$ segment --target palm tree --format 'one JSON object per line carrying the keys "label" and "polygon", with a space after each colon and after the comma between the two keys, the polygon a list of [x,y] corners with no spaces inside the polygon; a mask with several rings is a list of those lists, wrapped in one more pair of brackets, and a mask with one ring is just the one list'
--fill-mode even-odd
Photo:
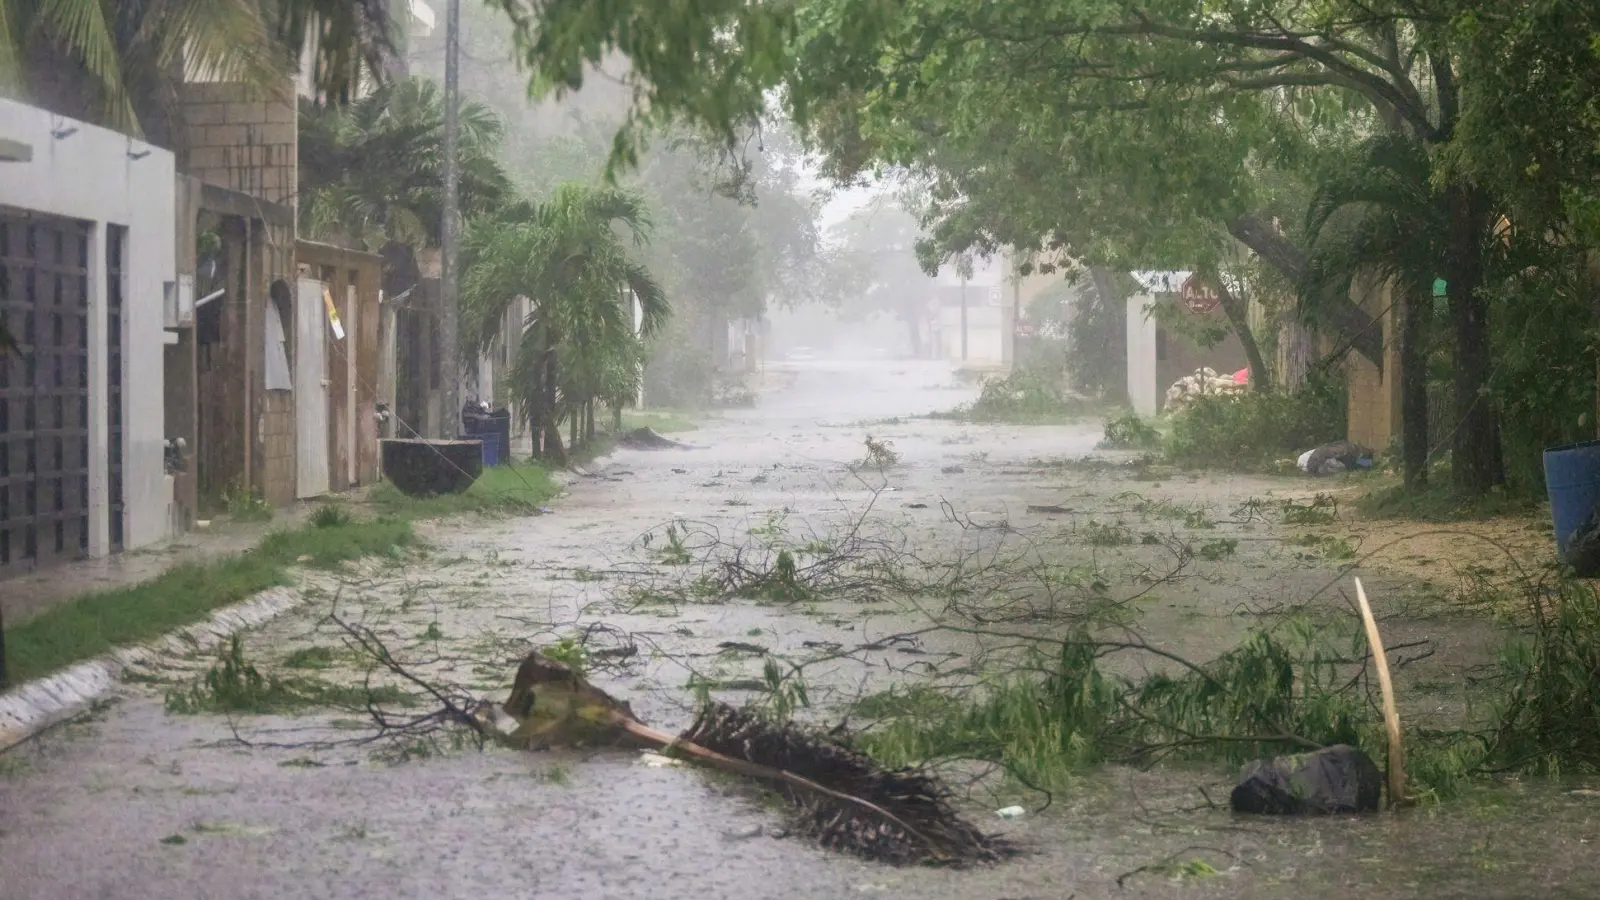
{"label": "palm tree", "polygon": [[[301,232],[321,239],[336,238],[375,250],[392,242],[415,246],[440,246],[443,220],[443,94],[435,83],[417,77],[390,82],[343,108],[302,103],[299,146]],[[510,182],[496,155],[504,130],[501,120],[483,103],[465,101],[460,108],[461,210],[469,218],[500,206],[510,191]]]}
{"label": "palm tree", "polygon": [[1302,306],[1314,316],[1316,299],[1327,295],[1330,287],[1347,293],[1355,278],[1366,272],[1393,283],[1401,305],[1401,404],[1404,483],[1408,489],[1423,488],[1427,482],[1429,419],[1427,404],[1428,347],[1433,313],[1433,284],[1446,259],[1449,209],[1447,200],[1431,187],[1431,163],[1423,145],[1403,135],[1385,134],[1367,140],[1322,180],[1312,198],[1306,226],[1312,249],[1301,283]]}
{"label": "palm tree", "polygon": [[284,89],[309,38],[315,36],[311,73],[321,98],[346,100],[365,77],[381,79],[393,50],[394,27],[389,0],[0,0],[0,94],[30,100],[54,111],[141,136],[172,108],[184,70],[205,72],[217,80],[243,82],[267,90]]}
{"label": "palm tree", "polygon": [[[648,241],[650,223],[642,197],[628,190],[569,183],[559,186],[547,201],[512,205],[492,220],[476,222],[469,230],[463,253],[461,332],[467,353],[482,354],[501,334],[511,309],[522,297],[532,301],[532,311],[522,324],[512,377],[514,396],[522,416],[544,435],[548,454],[563,458],[558,429],[567,420],[572,441],[592,433],[594,400],[603,397],[616,404],[637,388],[637,369],[642,355],[639,339],[656,333],[671,312],[664,293],[654,276],[628,252]],[[630,296],[638,301],[643,312],[641,334],[635,335]]]}

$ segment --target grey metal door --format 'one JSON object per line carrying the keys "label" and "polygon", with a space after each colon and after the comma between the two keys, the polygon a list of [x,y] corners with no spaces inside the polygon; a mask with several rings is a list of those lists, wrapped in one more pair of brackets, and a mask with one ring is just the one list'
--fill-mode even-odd
{"label": "grey metal door", "polygon": [[320,281],[305,279],[299,282],[295,313],[294,398],[296,429],[296,496],[303,499],[328,494],[330,487],[328,388],[326,335],[329,328],[324,297],[325,285]]}
{"label": "grey metal door", "polygon": [[89,541],[89,412],[88,343],[90,230],[87,223],[0,207],[0,316],[18,347],[0,359],[0,578],[87,556]]}

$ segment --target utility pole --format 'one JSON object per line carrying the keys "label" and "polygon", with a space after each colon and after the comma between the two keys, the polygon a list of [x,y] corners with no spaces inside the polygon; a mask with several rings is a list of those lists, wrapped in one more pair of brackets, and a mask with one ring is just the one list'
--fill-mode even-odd
{"label": "utility pole", "polygon": [[963,272],[960,277],[960,339],[961,359],[964,363],[968,358],[968,316],[967,277]]}
{"label": "utility pole", "polygon": [[439,306],[439,349],[442,381],[442,412],[439,437],[451,441],[458,436],[461,415],[458,325],[459,301],[458,245],[459,237],[459,78],[460,0],[448,0],[446,18],[444,111],[444,188]]}

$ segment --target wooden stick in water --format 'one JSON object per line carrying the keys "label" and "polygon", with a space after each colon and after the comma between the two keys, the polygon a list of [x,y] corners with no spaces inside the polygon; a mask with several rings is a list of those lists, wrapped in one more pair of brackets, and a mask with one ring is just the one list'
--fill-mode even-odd
{"label": "wooden stick in water", "polygon": [[1355,584],[1360,611],[1376,667],[1382,701],[1388,740],[1388,795],[1391,808],[1401,804],[1406,800],[1402,735],[1389,668],[1377,624],[1360,579],[1356,577]]}

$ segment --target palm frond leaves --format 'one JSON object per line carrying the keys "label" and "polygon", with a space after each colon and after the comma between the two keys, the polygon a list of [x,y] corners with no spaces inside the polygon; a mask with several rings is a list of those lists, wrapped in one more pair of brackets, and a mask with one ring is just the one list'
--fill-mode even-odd
{"label": "palm frond leaves", "polygon": [[176,101],[176,72],[202,75],[211,80],[246,84],[263,92],[289,96],[302,49],[310,46],[313,82],[322,98],[346,100],[363,78],[382,78],[394,45],[389,0],[0,0],[0,94],[27,100],[47,77],[53,93],[61,94],[64,86],[55,75],[71,71],[67,93],[75,107],[61,111],[142,137],[151,105]]}
{"label": "palm frond leaves", "polygon": [[1363,272],[1394,281],[1407,295],[1427,294],[1444,261],[1448,210],[1444,198],[1431,184],[1432,163],[1423,145],[1403,135],[1384,134],[1364,141],[1326,174],[1312,196],[1305,224],[1311,250],[1300,284],[1303,311],[1315,318],[1316,300],[1333,292],[1347,292],[1354,279]]}
{"label": "palm frond leaves", "polygon": [[[438,247],[442,240],[443,204],[443,95],[437,84],[417,78],[390,82],[346,107],[327,107],[303,101],[299,150],[301,229],[318,239],[345,239],[373,249],[391,241]],[[468,101],[461,106],[461,170],[459,186],[462,213],[470,218],[499,208],[511,194],[510,182],[496,155],[504,130],[503,122],[484,104]]]}
{"label": "palm frond leaves", "polygon": [[[470,225],[463,248],[460,326],[464,352],[481,355],[502,335],[513,306],[526,297],[532,310],[512,336],[519,344],[514,378],[519,405],[526,411],[544,407],[553,388],[569,407],[596,397],[619,399],[634,394],[643,353],[640,338],[656,334],[671,313],[661,284],[630,252],[648,241],[652,224],[645,203],[637,193],[616,187],[563,184],[544,202],[516,202]],[[636,299],[641,311],[640,335],[635,333],[633,303]]]}

